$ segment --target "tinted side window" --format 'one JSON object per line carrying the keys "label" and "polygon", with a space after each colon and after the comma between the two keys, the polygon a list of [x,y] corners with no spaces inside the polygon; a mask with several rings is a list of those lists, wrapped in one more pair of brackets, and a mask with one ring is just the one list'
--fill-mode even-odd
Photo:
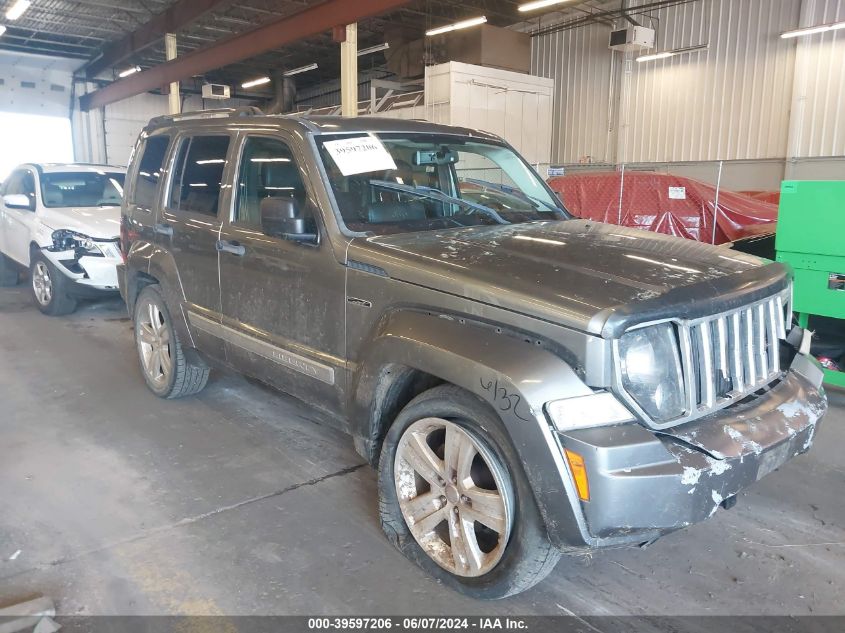
{"label": "tinted side window", "polygon": [[174,168],[169,205],[170,209],[217,216],[222,182],[230,140],[229,136],[197,136],[182,141]]}
{"label": "tinted side window", "polygon": [[143,208],[152,208],[155,204],[157,192],[167,148],[170,140],[170,136],[156,136],[147,139],[144,145],[131,202]]}
{"label": "tinted side window", "polygon": [[289,146],[280,140],[263,137],[249,137],[244,144],[238,180],[234,222],[256,227],[261,227],[261,200],[268,198],[284,198],[293,199],[298,217],[306,206],[306,190]]}

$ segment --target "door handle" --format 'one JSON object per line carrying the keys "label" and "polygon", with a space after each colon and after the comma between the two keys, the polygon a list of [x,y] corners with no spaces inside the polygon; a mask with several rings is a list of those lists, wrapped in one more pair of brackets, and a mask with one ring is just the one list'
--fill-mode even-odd
{"label": "door handle", "polygon": [[246,252],[246,248],[236,241],[217,240],[216,245],[216,250],[219,252],[224,252],[239,256],[244,256]]}
{"label": "door handle", "polygon": [[152,227],[155,233],[171,237],[173,236],[173,228],[169,224],[163,223],[157,223]]}

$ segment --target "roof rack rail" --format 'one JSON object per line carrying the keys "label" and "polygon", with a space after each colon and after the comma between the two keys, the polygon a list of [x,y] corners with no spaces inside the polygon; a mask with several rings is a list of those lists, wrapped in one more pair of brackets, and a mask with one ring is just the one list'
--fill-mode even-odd
{"label": "roof rack rail", "polygon": [[179,121],[219,118],[261,116],[265,113],[259,108],[254,106],[244,106],[236,108],[225,108],[204,110],[170,115],[163,115],[152,118],[149,123],[150,126],[156,127]]}

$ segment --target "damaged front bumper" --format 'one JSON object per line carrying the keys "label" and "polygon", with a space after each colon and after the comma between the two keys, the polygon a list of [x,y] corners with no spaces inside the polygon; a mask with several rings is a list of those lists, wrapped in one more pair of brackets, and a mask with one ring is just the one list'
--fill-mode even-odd
{"label": "damaged front bumper", "polygon": [[634,423],[609,427],[578,430],[559,434],[562,446],[583,456],[589,480],[590,499],[579,503],[583,519],[583,542],[571,545],[595,547],[649,542],[665,534],[708,518],[719,508],[743,489],[810,448],[819,423],[827,409],[827,400],[821,385],[823,374],[807,355],[798,354],[779,382],[765,393],[693,422],[659,432]]}
{"label": "damaged front bumper", "polygon": [[43,248],[42,252],[56,268],[73,282],[71,289],[73,294],[81,296],[96,295],[102,292],[118,291],[118,285],[117,266],[122,263],[118,242],[99,242],[98,247],[104,253],[100,255],[82,254],[78,251],[73,249],[58,251],[51,248]]}

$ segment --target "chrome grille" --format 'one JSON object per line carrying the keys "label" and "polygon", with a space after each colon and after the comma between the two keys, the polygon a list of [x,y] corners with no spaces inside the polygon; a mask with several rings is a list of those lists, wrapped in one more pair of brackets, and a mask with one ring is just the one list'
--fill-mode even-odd
{"label": "chrome grille", "polygon": [[741,398],[771,382],[780,372],[780,340],[786,339],[786,322],[790,317],[790,289],[777,295],[737,310],[698,320],[683,321],[678,324],[687,408],[687,414],[681,422],[700,417]]}
{"label": "chrome grille", "polygon": [[[791,306],[792,290],[791,286],[777,294],[737,309],[702,318],[672,320],[678,339],[683,380],[685,412],[673,420],[649,420],[652,425],[664,428],[698,419],[744,398],[775,380],[780,373],[780,340],[785,339],[792,319]],[[626,392],[621,380],[620,358],[616,347],[616,390],[642,417],[649,418],[633,397]]]}

